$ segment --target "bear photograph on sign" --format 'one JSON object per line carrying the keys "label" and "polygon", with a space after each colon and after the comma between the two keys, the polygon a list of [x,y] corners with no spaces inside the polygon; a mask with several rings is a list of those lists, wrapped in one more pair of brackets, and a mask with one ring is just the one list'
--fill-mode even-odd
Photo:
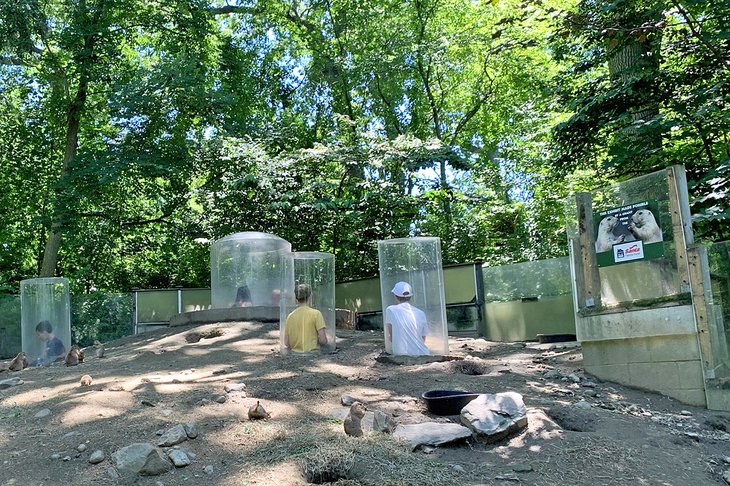
{"label": "bear photograph on sign", "polygon": [[656,258],[663,256],[663,235],[659,221],[658,204],[654,200],[635,203],[594,213],[594,221],[596,238],[595,247],[599,267],[638,260]]}

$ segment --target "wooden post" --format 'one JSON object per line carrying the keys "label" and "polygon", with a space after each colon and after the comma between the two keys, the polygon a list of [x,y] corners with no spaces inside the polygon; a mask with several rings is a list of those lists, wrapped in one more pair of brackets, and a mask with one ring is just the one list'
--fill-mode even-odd
{"label": "wooden post", "polygon": [[680,292],[690,292],[690,282],[687,255],[687,247],[694,242],[692,231],[685,170],[683,166],[676,165],[666,169],[667,181],[673,232],[676,251],[677,267],[680,279]]}
{"label": "wooden post", "polygon": [[706,246],[698,245],[687,250],[689,275],[693,305],[703,368],[705,379],[713,379],[716,365],[716,358],[712,351],[712,337],[710,326],[713,325],[712,301],[710,292],[711,286]]}
{"label": "wooden post", "polygon": [[574,245],[575,262],[579,266],[576,270],[576,285],[578,293],[578,305],[583,308],[601,307],[601,285],[595,250],[595,234],[593,222],[592,198],[590,193],[576,193],[576,204],[578,211],[578,240]]}

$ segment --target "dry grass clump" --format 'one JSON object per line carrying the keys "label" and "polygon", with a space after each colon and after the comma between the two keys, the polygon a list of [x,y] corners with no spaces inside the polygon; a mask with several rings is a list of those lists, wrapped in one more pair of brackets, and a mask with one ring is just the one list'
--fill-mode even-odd
{"label": "dry grass clump", "polygon": [[353,485],[373,486],[386,484],[435,486],[464,484],[459,472],[444,464],[431,460],[421,454],[411,452],[409,447],[396,441],[391,435],[375,434],[360,438],[352,437],[326,429],[303,427],[301,431],[288,432],[282,428],[277,431],[271,431],[266,438],[258,434],[254,441],[246,444],[253,449],[245,455],[249,466],[272,466],[289,461],[294,461],[299,465],[305,479],[313,484],[334,483],[342,486]]}
{"label": "dry grass clump", "polygon": [[482,375],[488,373],[488,368],[486,364],[480,361],[472,359],[469,359],[461,361],[455,361],[451,363],[453,372],[460,373],[468,375]]}

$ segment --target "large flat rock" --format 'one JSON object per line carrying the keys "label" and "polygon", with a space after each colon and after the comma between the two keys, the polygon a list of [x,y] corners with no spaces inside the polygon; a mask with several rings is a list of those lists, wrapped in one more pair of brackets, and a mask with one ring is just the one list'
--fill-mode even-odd
{"label": "large flat rock", "polygon": [[238,307],[219,309],[210,309],[183,313],[175,315],[170,319],[170,327],[181,326],[191,324],[201,324],[215,322],[249,321],[260,322],[279,322],[280,318],[280,308],[277,306],[253,306],[249,307]]}
{"label": "large flat rock", "polygon": [[409,442],[414,450],[421,445],[426,445],[437,446],[468,438],[473,434],[470,429],[461,425],[453,423],[443,423],[430,422],[426,423],[403,425],[398,425],[392,435],[398,439]]}
{"label": "large flat rock", "polygon": [[480,395],[465,406],[461,412],[461,422],[474,432],[477,438],[489,442],[498,441],[518,432],[527,425],[527,411],[521,395],[515,392],[505,392],[494,394],[484,394]]}

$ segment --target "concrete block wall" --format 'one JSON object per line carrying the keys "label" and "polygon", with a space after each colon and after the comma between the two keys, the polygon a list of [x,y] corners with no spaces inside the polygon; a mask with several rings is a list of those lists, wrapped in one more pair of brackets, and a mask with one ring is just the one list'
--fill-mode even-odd
{"label": "concrete block wall", "polygon": [[696,334],[676,334],[669,335],[582,342],[584,370],[600,379],[647,390],[658,392],[684,403],[697,406],[706,406],[705,386]]}

